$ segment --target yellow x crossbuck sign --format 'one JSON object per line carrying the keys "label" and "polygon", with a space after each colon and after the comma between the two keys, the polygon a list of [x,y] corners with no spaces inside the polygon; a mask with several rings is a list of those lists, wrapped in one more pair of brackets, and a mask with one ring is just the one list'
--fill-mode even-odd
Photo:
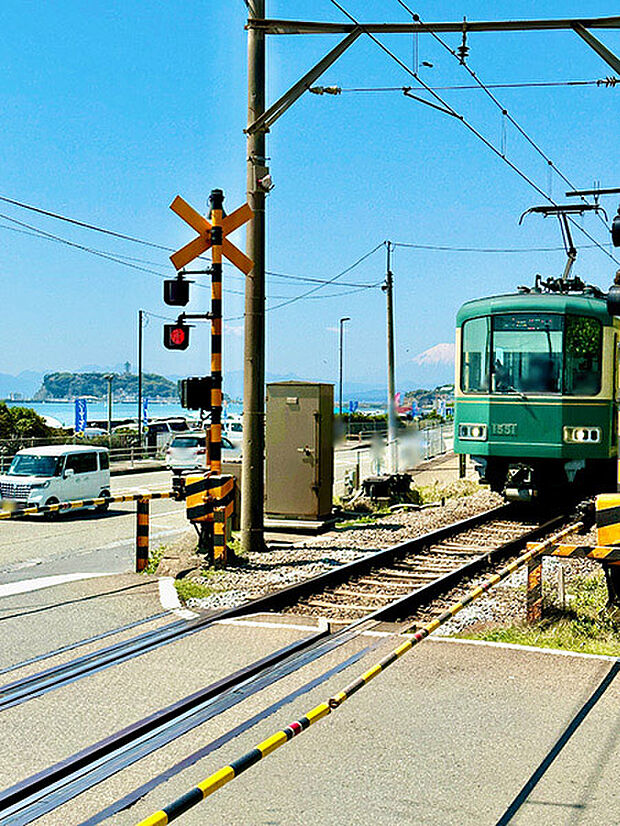
{"label": "yellow x crossbuck sign", "polygon": [[[211,223],[186,202],[182,197],[177,196],[169,207],[188,224],[199,233],[199,236],[169,257],[173,265],[178,271],[188,264],[211,247],[210,231],[212,227]],[[222,220],[222,253],[233,264],[246,275],[250,272],[253,266],[252,261],[225,237],[244,224],[253,216],[253,212],[247,202]]]}

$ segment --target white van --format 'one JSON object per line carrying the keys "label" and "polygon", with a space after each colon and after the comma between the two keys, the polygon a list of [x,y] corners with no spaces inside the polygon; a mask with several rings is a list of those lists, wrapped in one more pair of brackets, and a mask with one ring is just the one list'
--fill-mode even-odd
{"label": "white van", "polygon": [[[20,507],[43,505],[108,496],[110,491],[109,453],[107,448],[69,445],[51,445],[24,449],[15,454],[8,472],[0,477],[0,499]],[[95,508],[101,512],[107,510],[108,502]]]}

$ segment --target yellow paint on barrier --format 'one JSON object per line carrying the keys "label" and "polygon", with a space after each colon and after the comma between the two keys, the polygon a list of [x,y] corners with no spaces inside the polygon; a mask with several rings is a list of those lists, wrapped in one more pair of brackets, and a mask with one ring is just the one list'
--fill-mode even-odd
{"label": "yellow paint on barrier", "polygon": [[380,665],[378,664],[363,674],[362,678],[364,682],[368,682],[380,673],[382,669]]}
{"label": "yellow paint on barrier", "polygon": [[197,784],[197,788],[201,790],[205,798],[219,789],[230,781],[235,777],[234,771],[229,765],[217,771],[205,780]]}
{"label": "yellow paint on barrier", "polygon": [[150,816],[141,822],[140,826],[166,826],[168,823],[168,817],[164,811],[159,811]]}
{"label": "yellow paint on barrier", "polygon": [[331,710],[329,704],[324,702],[314,708],[305,715],[308,719],[311,724],[321,719],[330,713]]}
{"label": "yellow paint on barrier", "polygon": [[256,747],[260,750],[264,757],[268,755],[287,742],[286,734],[282,731],[280,731],[270,737]]}

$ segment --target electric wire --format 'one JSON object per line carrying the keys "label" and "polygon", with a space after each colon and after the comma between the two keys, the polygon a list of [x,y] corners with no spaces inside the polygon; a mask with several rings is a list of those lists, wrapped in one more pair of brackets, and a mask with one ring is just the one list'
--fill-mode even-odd
{"label": "electric wire", "polygon": [[[0,224],[0,229],[17,232],[33,237],[49,240],[69,246],[113,262],[163,279],[167,277],[165,273],[160,272],[132,263],[133,260],[141,260],[92,248],[53,234],[0,213],[0,218],[20,225],[15,227]],[[314,298],[334,298],[360,291],[376,288],[374,284],[347,283],[346,287],[354,287],[355,289],[334,293],[329,296],[320,296]],[[269,300],[289,300],[292,296],[275,294],[268,297]],[[302,276],[296,276],[281,274],[274,274],[284,278],[291,278],[305,282],[306,278]],[[233,295],[244,296],[243,291],[224,288],[225,293]],[[312,284],[317,282],[327,286],[331,281],[319,279],[307,278]],[[210,285],[197,283],[198,288],[210,289]]]}
{"label": "electric wire", "polygon": [[[471,247],[461,247],[445,245],[438,245],[422,244],[403,242],[392,242],[393,246],[397,247],[408,248],[432,251],[440,251],[464,253],[518,254],[520,253],[547,252],[564,251],[564,246],[545,247],[499,248]],[[598,248],[597,244],[584,244],[577,247],[579,249],[583,249]]]}
{"label": "electric wire", "polygon": [[[120,265],[163,279],[167,278],[165,274],[122,259],[122,257],[74,242],[21,221],[5,214],[0,212],[0,218],[17,226],[8,226],[0,224],[0,228],[59,243],[88,253]],[[353,289],[342,291],[325,296],[310,296],[314,292],[332,284],[338,279],[354,268],[379,247],[377,247],[337,275],[327,280],[309,279],[313,282],[320,281],[319,285],[301,295],[294,296],[276,295],[269,296],[267,300],[281,300],[281,304],[266,308],[266,312],[307,298],[311,300],[337,298],[376,288],[380,284],[359,284]],[[224,288],[224,293],[244,297],[245,293],[241,291]],[[243,319],[244,315],[227,317],[223,321],[233,321]],[[197,283],[198,287],[210,290],[210,285]],[[283,274],[276,274],[285,277],[291,277],[303,280],[304,276],[290,276]],[[174,322],[176,319],[160,316],[156,316],[165,320]]]}
{"label": "electric wire", "polygon": [[[336,0],[328,1],[337,8],[363,32],[406,72],[411,76],[433,97],[439,102],[445,113],[454,117],[458,120],[531,187],[546,200],[554,206],[558,205],[539,185],[504,154],[461,114],[457,111],[434,90],[415,72],[411,69],[380,40],[352,15]],[[605,255],[619,265],[620,261],[610,252],[593,236],[577,222],[568,216],[569,221],[601,250]]]}
{"label": "electric wire", "polygon": [[386,241],[382,241],[369,251],[359,258],[352,264],[334,276],[326,282],[315,287],[299,295],[289,299],[268,309],[269,312],[289,305],[305,298],[322,289],[329,284],[334,282],[355,268],[385,245]]}
{"label": "electric wire", "polygon": [[[90,223],[84,222],[4,196],[0,196],[0,200],[21,208],[79,226],[83,228],[120,238],[135,243],[156,248],[168,252],[175,252],[174,248],[149,241],[138,237],[125,235]],[[0,213],[7,220],[28,228],[20,230],[5,226],[1,228],[37,237],[46,237],[52,240],[74,246],[92,254],[107,256],[112,260],[119,259],[146,264],[162,268],[168,265],[147,260],[75,244],[67,239],[47,233],[39,228],[18,221]],[[267,270],[265,275],[286,279],[296,280],[301,282],[330,284],[332,280],[275,272]],[[374,284],[367,284],[348,282],[346,286],[373,288]],[[224,260],[223,264],[228,267],[234,267]],[[210,260],[203,256],[199,256],[200,260]],[[244,279],[244,276],[233,273],[237,277]],[[153,271],[149,271],[153,274],[159,274]]]}
{"label": "electric wire", "polygon": [[[434,38],[467,72],[475,82],[478,88],[483,91],[500,111],[502,115],[511,123],[518,132],[543,159],[546,163],[550,171],[554,171],[572,190],[577,189],[576,185],[564,174],[538,144],[515,119],[504,105],[490,90],[490,86],[484,83],[472,68],[468,65],[465,58],[461,59],[457,52],[450,47],[447,42],[436,33],[425,28],[424,23],[416,13],[402,0],[396,0],[416,21],[424,30],[431,34]],[[597,210],[596,215],[607,229],[608,228],[603,217]],[[582,194],[579,199],[585,204],[590,204]],[[500,154],[505,158],[505,148]],[[579,225],[569,218],[575,227]],[[550,196],[546,195],[549,200],[554,203]],[[611,77],[609,81],[611,86]]]}
{"label": "electric wire", "polygon": [[30,205],[8,197],[0,195],[0,201],[34,212],[49,217],[69,223],[89,230],[94,231],[124,240],[149,246],[166,251],[171,250],[168,247],[114,231],[89,223],[80,221],[61,214]]}
{"label": "electric wire", "polygon": [[[519,123],[505,106],[490,90],[490,86],[484,83],[474,70],[469,66],[465,59],[461,59],[455,50],[451,48],[447,42],[434,31],[429,31],[435,40],[461,65],[476,83],[478,88],[483,91],[520,134],[540,156],[555,173],[573,190],[577,189],[576,185],[561,171],[553,161]],[[413,12],[403,0],[396,1],[409,12],[424,29],[424,24],[420,17]],[[587,198],[580,196],[582,202],[588,204]],[[597,213],[598,217],[605,223],[601,214]]]}
{"label": "electric wire", "polygon": [[[620,84],[620,79],[611,77],[592,80],[556,81],[528,81],[509,83],[495,83],[485,84],[487,89],[549,88],[554,87],[583,87],[587,86],[608,87],[614,87]],[[383,87],[339,87],[341,93],[364,93],[402,91],[411,87],[397,86],[385,86]],[[480,84],[450,84],[446,85],[435,85],[430,87],[435,91],[458,90],[476,90],[481,89]]]}

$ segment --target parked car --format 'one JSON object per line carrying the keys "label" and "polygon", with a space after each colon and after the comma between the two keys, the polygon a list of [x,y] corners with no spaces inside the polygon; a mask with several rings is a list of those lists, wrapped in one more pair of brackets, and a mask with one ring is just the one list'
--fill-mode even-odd
{"label": "parked car", "polygon": [[[80,434],[85,438],[90,438],[102,436],[107,436],[108,432],[103,428],[99,427],[89,426],[84,429]],[[80,435],[79,433],[75,435]]]}
{"label": "parked car", "polygon": [[[54,504],[76,500],[91,499],[110,495],[109,453],[107,448],[70,445],[51,445],[24,449],[16,453],[6,474],[0,476],[0,499],[18,507]],[[104,512],[108,507],[108,502],[96,507],[97,511]]]}
{"label": "parked car", "polygon": [[[175,475],[190,470],[206,470],[206,437],[204,431],[190,433],[174,436],[166,452],[166,465]],[[222,459],[239,457],[239,451],[227,437],[222,436]]]}
{"label": "parked car", "polygon": [[173,438],[175,433],[182,432],[187,433],[190,429],[187,422],[183,417],[155,420],[148,423],[147,430],[147,445],[150,447],[156,447],[161,448],[169,445]]}
{"label": "parked car", "polygon": [[240,417],[230,417],[223,421],[222,430],[223,434],[231,441],[231,443],[237,447],[241,447],[243,436],[243,425]]}

